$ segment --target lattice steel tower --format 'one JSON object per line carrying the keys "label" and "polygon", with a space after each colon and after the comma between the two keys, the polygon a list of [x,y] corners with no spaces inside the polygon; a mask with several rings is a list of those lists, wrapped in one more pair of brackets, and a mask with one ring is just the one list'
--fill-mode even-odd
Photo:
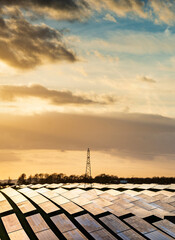
{"label": "lattice steel tower", "polygon": [[87,157],[86,166],[86,170],[85,175],[86,179],[90,179],[91,177],[91,169],[90,156],[90,150],[88,147],[87,152]]}

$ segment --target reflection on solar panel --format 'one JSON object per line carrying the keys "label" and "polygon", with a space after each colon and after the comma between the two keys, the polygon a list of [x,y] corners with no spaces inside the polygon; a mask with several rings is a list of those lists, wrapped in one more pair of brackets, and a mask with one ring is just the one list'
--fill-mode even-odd
{"label": "reflection on solar panel", "polygon": [[69,203],[62,204],[61,207],[66,210],[69,214],[73,214],[83,211],[83,209],[72,202],[67,202]]}
{"label": "reflection on solar panel", "polygon": [[58,215],[57,215],[53,217],[51,217],[51,219],[60,231],[61,232],[63,233],[74,229],[76,228],[75,226],[68,218],[65,214],[60,214]]}
{"label": "reflection on solar panel", "polygon": [[13,240],[29,240],[29,238],[23,229],[16,231],[8,234],[10,239]]}
{"label": "reflection on solar panel", "polygon": [[75,229],[64,233],[63,234],[67,240],[86,240],[87,238],[77,229]]}
{"label": "reflection on solar panel", "polygon": [[59,210],[61,209],[56,206],[56,205],[49,201],[48,201],[38,204],[41,209],[42,207],[43,211],[46,211],[44,212],[48,213],[54,212]]}
{"label": "reflection on solar panel", "polygon": [[31,227],[35,233],[40,232],[44,230],[49,229],[48,225],[46,223],[43,218],[42,218],[40,214],[35,214],[26,218],[29,223]]}
{"label": "reflection on solar panel", "polygon": [[91,235],[95,238],[93,239],[100,240],[115,240],[116,238],[107,231],[104,229],[103,229],[96,231],[91,233]]}
{"label": "reflection on solar panel", "polygon": [[8,233],[9,233],[22,229],[22,227],[18,219],[15,214],[10,214],[10,215],[3,217],[2,216],[2,221],[4,225],[7,232]]}
{"label": "reflection on solar panel", "polygon": [[131,226],[140,232],[140,233],[145,234],[153,231],[157,229],[151,225],[144,220],[138,217],[134,216],[132,217],[125,219],[126,222],[129,223],[130,227]]}
{"label": "reflection on solar panel", "polygon": [[118,204],[113,204],[107,207],[105,207],[106,210],[114,214],[119,217],[127,214],[131,213],[131,210],[130,209],[126,209],[122,207],[117,205]]}
{"label": "reflection on solar panel", "polygon": [[5,201],[1,201],[0,204],[0,213],[2,213],[6,212],[10,210],[12,210],[12,208],[10,204],[9,204],[7,200],[3,200]]}
{"label": "reflection on solar panel", "polygon": [[[142,185],[122,184],[104,185],[94,184],[93,188],[84,190],[82,185],[72,184],[66,185],[66,189],[64,184],[46,185],[23,186],[17,190],[11,188],[7,188],[0,190],[0,218],[3,222],[0,222],[0,236],[1,240],[11,239],[14,240],[33,239],[35,234],[36,239],[46,240],[63,239],[63,235],[67,240],[100,239],[118,239],[134,240],[149,239],[154,240],[175,239],[175,226],[173,218],[175,215],[175,191],[167,189],[174,188],[174,185],[165,186],[153,184],[151,185]],[[134,188],[140,188],[139,192]],[[153,188],[158,190],[153,192]]]}
{"label": "reflection on solar panel", "polygon": [[174,239],[165,234],[159,231],[154,231],[152,232],[151,232],[147,234],[144,235],[149,239],[154,240],[163,240]]}
{"label": "reflection on solar panel", "polygon": [[27,199],[27,201],[21,202],[17,204],[18,208],[20,209],[22,213],[27,213],[32,211],[36,209],[35,208]]}
{"label": "reflection on solar panel", "polygon": [[170,235],[170,236],[175,238],[175,228],[174,224],[169,221],[165,219],[154,223],[154,225],[165,232]]}
{"label": "reflection on solar panel", "polygon": [[118,234],[119,237],[124,240],[141,240],[145,239],[145,238],[139,235],[139,234],[132,230],[127,230],[129,231],[125,231]]}
{"label": "reflection on solar panel", "polygon": [[49,240],[47,239],[52,240],[56,240],[59,238],[49,229],[47,230],[46,230],[36,233],[37,238],[40,240]]}
{"label": "reflection on solar panel", "polygon": [[98,204],[93,203],[89,203],[89,204],[83,206],[83,208],[87,210],[89,212],[94,215],[100,214],[106,212],[106,210],[98,205]]}
{"label": "reflection on solar panel", "polygon": [[114,232],[117,233],[115,234],[131,229],[128,226],[115,216],[111,214],[110,215],[103,217],[100,218],[101,221],[106,225]]}
{"label": "reflection on solar panel", "polygon": [[61,196],[56,197],[52,198],[52,201],[59,205],[64,204],[69,202],[69,200]]}
{"label": "reflection on solar panel", "polygon": [[50,190],[46,189],[45,190],[47,191],[44,191],[44,190],[40,192],[38,191],[40,193],[44,196],[50,199],[51,199],[58,196],[59,194]]}
{"label": "reflection on solar panel", "polygon": [[0,191],[4,192],[7,196],[11,197],[19,194],[18,191],[14,190],[15,189],[8,187],[10,188],[6,188]]}
{"label": "reflection on solar panel", "polygon": [[96,231],[103,228],[102,227],[95,219],[93,219],[89,214],[86,214],[79,216],[75,218],[84,228],[86,231],[90,233]]}
{"label": "reflection on solar panel", "polygon": [[6,200],[4,196],[3,197],[2,193],[0,193],[0,202]]}
{"label": "reflection on solar panel", "polygon": [[82,196],[72,199],[73,202],[81,206],[85,205],[91,202],[91,201],[86,198]]}

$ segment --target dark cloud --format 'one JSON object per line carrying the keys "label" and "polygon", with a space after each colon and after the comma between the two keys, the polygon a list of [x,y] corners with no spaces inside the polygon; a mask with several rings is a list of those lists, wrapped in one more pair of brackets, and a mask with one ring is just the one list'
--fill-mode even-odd
{"label": "dark cloud", "polygon": [[3,101],[10,101],[8,102],[14,101],[18,98],[36,97],[39,98],[47,100],[52,104],[56,105],[71,104],[83,105],[84,104],[112,104],[116,102],[116,100],[114,97],[106,95],[102,96],[100,100],[96,99],[96,100],[86,96],[83,96],[83,94],[79,95],[74,94],[70,91],[60,91],[48,89],[44,87],[41,85],[21,86],[5,85],[0,85],[0,99]]}
{"label": "dark cloud", "polygon": [[10,66],[22,69],[30,69],[47,62],[68,61],[72,62],[76,61],[76,57],[74,53],[64,44],[62,39],[62,35],[59,31],[52,28],[44,24],[37,25],[33,25],[26,20],[18,9],[6,10],[6,14],[11,18],[4,19],[0,17],[0,59],[5,62]]}
{"label": "dark cloud", "polygon": [[93,150],[106,151],[112,151],[120,155],[133,157],[139,159],[152,159],[157,156],[164,156],[164,157],[175,154],[174,141],[175,143],[175,119],[165,118],[157,115],[127,114],[119,114],[114,117],[76,115],[55,113],[44,114],[31,116],[21,116],[5,115],[1,114],[0,119],[0,149],[53,149],[76,150],[83,150],[90,146]]}
{"label": "dark cloud", "polygon": [[82,0],[48,0],[32,0],[28,1],[22,0],[11,0],[5,1],[7,0],[2,0],[0,3],[1,8],[2,7],[15,7],[20,8],[28,12],[32,15],[36,14],[37,13],[40,17],[45,16],[47,16],[54,19],[70,20],[71,21],[77,20],[81,21],[85,18],[90,15],[88,1]]}

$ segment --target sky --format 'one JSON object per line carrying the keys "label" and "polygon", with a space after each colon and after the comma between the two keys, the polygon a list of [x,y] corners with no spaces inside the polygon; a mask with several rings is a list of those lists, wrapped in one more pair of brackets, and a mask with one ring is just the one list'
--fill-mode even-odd
{"label": "sky", "polygon": [[103,173],[116,175],[120,177],[133,177],[174,176],[175,160],[175,47],[175,0],[49,0],[32,0],[28,1],[18,0],[1,0],[0,7],[0,169],[0,179],[16,178],[23,172],[28,175],[38,173],[60,173],[80,175],[85,173],[87,147],[91,149],[92,176]]}

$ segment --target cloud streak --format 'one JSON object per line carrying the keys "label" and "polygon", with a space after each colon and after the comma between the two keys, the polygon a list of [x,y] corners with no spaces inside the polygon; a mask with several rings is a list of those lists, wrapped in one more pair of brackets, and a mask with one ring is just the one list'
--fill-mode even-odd
{"label": "cloud streak", "polygon": [[113,151],[114,154],[123,156],[132,157],[143,160],[147,159],[152,159],[158,156],[166,156],[168,158],[175,153],[174,145],[175,139],[175,120],[155,115],[133,114],[119,114],[114,117],[110,117],[98,116],[65,114],[55,113],[49,113],[45,114],[28,116],[21,116],[5,115],[1,114],[0,119],[0,149],[16,149],[20,150],[29,149],[52,149],[75,150],[82,150],[87,148],[87,146],[91,146],[93,150],[104,151]]}
{"label": "cloud streak", "polygon": [[149,77],[144,76],[138,79],[141,80],[139,81],[150,83],[155,83],[157,82],[153,79]]}
{"label": "cloud streak", "polygon": [[94,98],[89,96],[89,97],[82,94],[77,95],[70,91],[61,91],[48,89],[41,85],[22,86],[8,85],[0,85],[0,97],[1,101],[5,101],[10,102],[15,101],[19,98],[22,98],[35,97],[49,101],[51,104],[56,105],[66,105],[71,104],[80,105],[101,104],[112,104],[116,102],[116,99],[112,96],[104,95],[100,97],[100,100],[98,97]]}

